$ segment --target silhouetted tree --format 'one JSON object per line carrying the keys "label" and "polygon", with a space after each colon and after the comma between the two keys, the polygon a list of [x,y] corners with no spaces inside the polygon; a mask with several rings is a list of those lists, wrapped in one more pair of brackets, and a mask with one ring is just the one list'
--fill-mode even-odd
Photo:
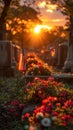
{"label": "silhouetted tree", "polygon": [[60,10],[63,14],[67,16],[67,18],[69,21],[68,25],[69,23],[69,30],[68,28],[69,34],[69,47],[72,43],[73,45],[73,0],[46,0],[46,2],[47,2],[51,1],[53,4],[57,4],[58,9],[60,9]]}
{"label": "silhouetted tree", "polygon": [[0,16],[0,40],[3,40],[5,37],[5,30],[6,32],[5,28],[6,18],[7,14],[11,1],[12,0],[4,0],[0,2],[3,2],[4,6],[2,12]]}

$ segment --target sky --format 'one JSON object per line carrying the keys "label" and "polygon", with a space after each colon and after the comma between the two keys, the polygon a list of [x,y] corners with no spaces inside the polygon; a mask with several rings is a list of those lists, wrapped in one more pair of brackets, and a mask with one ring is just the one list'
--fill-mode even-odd
{"label": "sky", "polygon": [[62,15],[64,14],[60,13],[60,11],[48,12],[45,11],[45,9],[41,9],[41,16],[42,14],[41,18],[44,24],[46,24],[50,26],[57,26],[55,25],[60,26],[64,26],[66,22],[65,18],[66,17]]}
{"label": "sky", "polygon": [[[40,15],[41,13],[40,18],[43,22],[43,24],[50,26],[53,26],[51,27],[56,26],[64,26],[66,22],[65,17],[60,11],[56,11],[56,5],[52,5],[51,3],[47,4],[46,4],[45,0],[36,0],[36,5],[38,5],[38,6],[40,10]],[[21,0],[22,3],[24,1],[31,2],[31,0]],[[34,8],[35,6],[35,5],[33,6]]]}

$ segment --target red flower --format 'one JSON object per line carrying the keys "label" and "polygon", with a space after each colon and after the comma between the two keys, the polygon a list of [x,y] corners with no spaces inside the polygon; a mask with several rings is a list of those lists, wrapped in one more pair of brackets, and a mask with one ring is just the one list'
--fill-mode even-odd
{"label": "red flower", "polygon": [[63,126],[67,126],[66,122],[63,122],[62,124]]}
{"label": "red flower", "polygon": [[69,122],[72,118],[71,115],[67,114],[67,115],[62,116],[62,118],[61,118],[64,122],[69,123]]}
{"label": "red flower", "polygon": [[17,100],[15,100],[11,102],[11,105],[14,106],[18,106],[19,105],[19,101]]}
{"label": "red flower", "polygon": [[48,82],[46,80],[42,80],[42,84],[44,87],[48,87]]}
{"label": "red flower", "polygon": [[71,100],[67,100],[64,105],[66,107],[72,107],[73,105],[73,100],[69,99]]}
{"label": "red flower", "polygon": [[22,118],[22,119],[29,118],[30,114],[28,113],[27,113],[23,115]]}
{"label": "red flower", "polygon": [[56,86],[59,84],[55,81],[53,82],[55,87]]}
{"label": "red flower", "polygon": [[51,107],[45,107],[44,111],[45,109],[45,113],[46,112],[50,113],[51,111]]}
{"label": "red flower", "polygon": [[13,113],[16,111],[15,108],[10,108],[10,112]]}
{"label": "red flower", "polygon": [[53,112],[52,113],[53,116],[58,116],[58,112],[55,111]]}

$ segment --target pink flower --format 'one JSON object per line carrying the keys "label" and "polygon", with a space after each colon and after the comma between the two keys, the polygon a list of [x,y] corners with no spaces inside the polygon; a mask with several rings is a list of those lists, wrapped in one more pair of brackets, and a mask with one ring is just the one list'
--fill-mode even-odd
{"label": "pink flower", "polygon": [[19,104],[20,111],[21,110],[23,110],[25,105],[23,104]]}
{"label": "pink flower", "polygon": [[48,80],[50,81],[54,81],[54,77],[49,77]]}
{"label": "pink flower", "polygon": [[39,81],[41,79],[37,77],[35,77],[34,80],[34,82]]}
{"label": "pink flower", "polygon": [[17,117],[19,116],[19,115],[17,111],[15,113],[16,118]]}
{"label": "pink flower", "polygon": [[27,87],[30,87],[31,85],[30,81],[29,83],[28,81]]}

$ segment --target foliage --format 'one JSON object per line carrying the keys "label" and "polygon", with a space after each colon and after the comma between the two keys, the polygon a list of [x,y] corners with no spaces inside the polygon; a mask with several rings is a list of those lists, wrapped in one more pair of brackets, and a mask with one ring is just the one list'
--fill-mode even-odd
{"label": "foliage", "polygon": [[[33,128],[33,125],[36,125],[35,121],[36,122],[37,120],[37,124],[39,130],[40,130],[40,125],[42,124],[39,122],[46,118],[48,118],[51,122],[51,128],[54,129],[58,129],[58,130],[62,127],[57,126],[57,124],[64,123],[63,125],[68,125],[68,130],[70,128],[72,121],[71,119],[73,111],[72,108],[72,100],[73,90],[65,87],[65,84],[55,81],[53,77],[50,77],[46,80],[41,79],[36,77],[33,82],[30,82],[26,84],[23,75],[19,74],[16,77],[8,79],[6,78],[0,78],[0,116],[0,121],[4,122],[1,124],[0,123],[0,128],[5,129],[5,128],[2,124],[4,124],[6,119],[8,128],[6,129],[16,130],[23,129],[23,127],[29,127],[29,122],[30,124],[32,124],[31,128]],[[22,116],[22,122],[21,119],[22,111],[27,109],[28,105],[32,107],[32,104],[36,106],[37,107],[34,112],[32,110],[33,115],[32,115],[26,113],[26,114]],[[65,128],[61,128],[65,130],[66,126],[61,126]],[[57,113],[59,115],[52,115],[52,113],[56,114]],[[45,129],[42,125],[41,128],[41,129]],[[44,116],[42,117],[41,117],[43,114],[44,111]],[[65,121],[66,122],[62,122],[62,120]],[[54,121],[52,119],[53,117]],[[54,125],[52,125],[53,122]],[[39,109],[42,108],[41,110]],[[25,118],[28,117],[27,119]],[[63,120],[66,119],[68,120]],[[69,122],[70,124],[67,123]],[[42,106],[41,104],[42,102]],[[44,105],[44,109],[43,107]],[[47,108],[48,106],[48,110]],[[52,110],[51,108],[52,106]],[[42,109],[43,111],[41,111]],[[30,115],[30,119],[29,116]],[[38,120],[37,118],[38,116]],[[29,119],[29,121],[27,120]],[[34,122],[35,124],[33,124]],[[47,129],[49,129],[48,127]],[[35,112],[37,113],[34,113]],[[62,116],[62,119],[61,118]],[[32,122],[33,120],[33,123]],[[35,127],[36,129],[36,126]]]}
{"label": "foliage", "polygon": [[[39,130],[51,130],[49,129],[54,130],[72,130],[73,124],[73,108],[72,110],[73,105],[73,101],[72,99],[66,100],[62,102],[62,100],[58,98],[53,96],[50,96],[46,98],[47,99],[42,100],[42,105],[37,107],[33,112],[33,114],[32,115],[28,113],[27,113],[23,115],[22,116],[22,121],[24,125],[24,127],[26,127],[26,123],[25,125],[26,119],[29,123],[28,122],[28,127],[30,130],[30,127],[34,127],[33,128],[38,130],[39,127]],[[61,98],[63,98],[62,96]]]}
{"label": "foliage", "polygon": [[50,44],[53,44],[53,46],[61,43],[68,39],[66,32],[66,30],[61,26],[55,26],[49,33],[49,40]]}
{"label": "foliage", "polygon": [[25,3],[22,5],[18,4],[20,5],[17,4],[16,6],[16,3],[13,3],[13,6],[10,6],[9,13],[9,15],[7,17],[7,30],[10,31],[8,35],[8,40],[11,36],[12,39],[11,40],[15,39],[13,40],[16,41],[18,44],[18,41],[23,43],[23,42],[25,43],[26,42],[28,37],[29,37],[30,33],[30,27],[33,28],[34,26],[34,21],[36,24],[40,22],[39,18],[38,17],[38,12],[34,9],[31,7],[26,5]]}
{"label": "foliage", "polygon": [[68,89],[69,88],[65,88],[65,85],[61,82],[59,82],[55,81],[53,77],[49,77],[47,80],[41,79],[37,77],[35,77],[33,82],[28,82],[25,88],[26,101],[27,100],[30,104],[32,101],[33,105],[35,103],[40,104],[41,100],[49,96],[54,96],[59,97],[60,100],[65,101],[68,99],[70,99],[72,97],[73,91]]}
{"label": "foliage", "polygon": [[[63,14],[71,16],[69,15],[73,15],[73,0],[50,0],[53,4],[57,4],[59,10],[60,9],[61,10]],[[46,1],[47,1],[48,0],[46,0]]]}
{"label": "foliage", "polygon": [[[12,101],[13,100],[17,99],[22,102],[23,102],[23,95],[25,87],[25,80],[21,85],[21,81],[23,77],[23,76],[20,72],[17,76],[9,78],[0,78],[0,103],[3,103],[7,101],[8,102]],[[23,88],[22,86],[23,84]]]}
{"label": "foliage", "polygon": [[[41,22],[41,21],[38,17],[38,13],[39,15],[38,11],[33,8],[29,5],[27,5],[24,1],[23,5],[20,4],[20,0],[10,0],[6,2],[6,0],[3,1],[5,2],[1,1],[0,2],[2,6],[1,7],[2,12],[1,10],[0,15],[1,13],[0,17],[1,15],[0,20],[0,25],[2,20],[2,25],[4,20],[4,25],[2,26],[4,26],[6,22],[7,37],[8,40],[12,40],[12,41],[17,43],[18,45],[20,41],[21,42],[27,41],[27,37],[29,37],[25,35],[31,35],[30,34],[30,26],[32,29],[35,25],[34,26],[34,21],[36,24]],[[0,30],[4,29],[4,27],[0,27],[2,28]],[[26,33],[29,32],[28,34]],[[3,33],[2,34],[3,36]],[[25,36],[25,39],[24,37]]]}

